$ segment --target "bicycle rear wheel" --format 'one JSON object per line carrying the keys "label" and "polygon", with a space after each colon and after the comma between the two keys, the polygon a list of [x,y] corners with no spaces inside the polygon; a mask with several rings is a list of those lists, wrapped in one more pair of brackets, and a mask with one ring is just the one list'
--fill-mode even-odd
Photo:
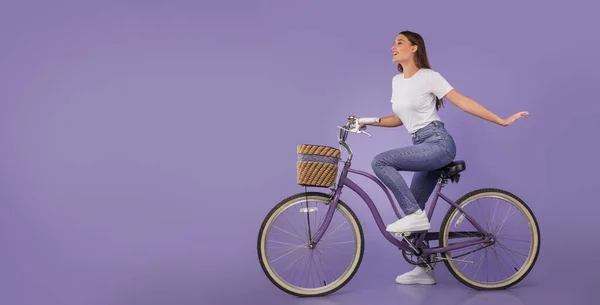
{"label": "bicycle rear wheel", "polygon": [[347,284],[352,278],[360,266],[364,250],[364,238],[361,224],[351,209],[343,202],[339,200],[333,217],[329,226],[318,244],[312,249],[308,247],[310,239],[320,227],[330,206],[331,196],[318,192],[308,192],[294,195],[283,200],[274,207],[264,219],[259,232],[257,245],[258,257],[262,268],[266,275],[273,284],[285,292],[297,296],[322,296],[335,292]]}
{"label": "bicycle rear wheel", "polygon": [[[459,198],[456,203],[470,216],[481,225],[493,242],[441,253],[444,263],[452,275],[463,284],[479,290],[487,290],[504,289],[512,286],[523,280],[532,269],[538,257],[540,246],[540,233],[537,221],[530,208],[517,196],[504,190],[489,188],[473,191]],[[441,247],[448,247],[450,238],[458,242],[478,239],[482,239],[468,233],[477,231],[471,222],[459,210],[452,206],[448,211],[441,225],[439,240]]]}

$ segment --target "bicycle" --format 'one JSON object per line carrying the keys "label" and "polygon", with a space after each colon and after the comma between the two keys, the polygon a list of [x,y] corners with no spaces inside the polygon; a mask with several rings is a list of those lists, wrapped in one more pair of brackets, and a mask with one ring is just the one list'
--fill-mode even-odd
{"label": "bicycle", "polygon": [[[397,217],[401,216],[388,189],[377,177],[367,172],[352,168],[351,163],[354,153],[346,141],[349,132],[369,134],[363,129],[358,129],[357,117],[349,116],[347,124],[339,132],[338,143],[348,151],[347,160],[341,161],[340,149],[327,146],[311,145],[299,146],[298,183],[305,187],[305,191],[285,198],[272,208],[263,220],[258,234],[257,251],[261,267],[267,277],[274,285],[288,294],[303,297],[328,295],[342,288],[354,277],[362,261],[364,250],[364,238],[362,226],[353,210],[340,198],[344,187],[354,191],[367,205],[382,235],[402,252],[403,257],[409,264],[426,266],[427,271],[433,270],[436,264],[443,261],[446,267],[457,280],[468,287],[479,290],[506,289],[518,283],[528,275],[536,263],[540,246],[540,233],[536,217],[526,203],[515,195],[505,190],[493,188],[477,189],[465,194],[455,201],[440,191],[448,182],[457,183],[466,166],[464,161],[458,159],[438,170],[439,177],[426,210],[428,217],[431,221],[439,197],[450,204],[438,233],[430,231],[394,233],[387,232],[384,223],[374,202],[362,188],[348,177],[350,173],[369,178],[383,190]],[[494,215],[483,213],[485,217],[492,220],[496,218],[499,203],[504,200],[511,205],[499,225],[485,224],[475,219],[477,209],[471,209],[474,202],[482,199],[494,199]],[[507,222],[516,212],[520,212],[525,220],[525,226],[509,233],[499,234],[504,230],[511,228]],[[485,264],[488,272],[486,279],[478,278],[484,256],[493,251],[495,255],[495,264]],[[290,215],[299,217],[306,228],[302,232],[293,226],[285,230],[278,222],[289,223]],[[530,232],[531,238],[526,254],[516,252],[525,240],[516,238],[515,233]],[[304,274],[296,281],[297,274],[289,279],[285,273],[293,266],[297,266]],[[330,187],[331,193],[307,191],[308,186]],[[341,226],[349,223],[348,238],[340,240]],[[459,269],[462,265],[475,269],[473,276],[467,276],[465,271]],[[305,257],[320,259],[320,263],[300,261]],[[293,261],[290,255],[303,249],[301,256]],[[479,252],[485,252],[478,261],[469,258]],[[267,247],[268,237],[276,237],[272,247]],[[319,208],[321,204],[327,212],[318,218]],[[337,251],[325,261],[325,251]],[[344,164],[335,184],[339,162]],[[288,237],[299,244],[278,240],[283,237]],[[503,251],[509,257],[501,260],[497,254]],[[430,246],[429,242],[436,240],[440,243],[437,247]],[[508,263],[509,267],[505,270],[500,268],[500,263]],[[517,255],[524,256],[522,264],[517,262]],[[467,239],[450,244],[449,239]],[[501,240],[515,243],[507,247]],[[345,221],[337,225],[338,215]],[[490,271],[496,280],[489,281]],[[342,249],[349,250],[347,256],[343,255]],[[329,276],[325,272],[338,270]],[[319,265],[323,270],[312,270]],[[315,205],[309,205],[309,200],[315,201]],[[283,249],[282,253],[272,253]],[[284,266],[279,268],[278,261]],[[312,166],[311,172],[306,166]]]}

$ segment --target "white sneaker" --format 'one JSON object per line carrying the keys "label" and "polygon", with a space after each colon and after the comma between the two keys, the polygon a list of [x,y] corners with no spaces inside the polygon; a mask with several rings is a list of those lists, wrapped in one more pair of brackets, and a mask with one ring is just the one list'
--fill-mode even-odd
{"label": "white sneaker", "polygon": [[431,226],[427,217],[426,213],[421,210],[419,210],[411,214],[405,216],[393,223],[387,226],[386,230],[389,232],[408,232],[423,231],[430,230]]}
{"label": "white sneaker", "polygon": [[410,271],[400,275],[396,277],[396,283],[401,284],[417,284],[430,285],[437,284],[432,270],[431,272],[426,272],[424,267],[417,266],[417,267]]}

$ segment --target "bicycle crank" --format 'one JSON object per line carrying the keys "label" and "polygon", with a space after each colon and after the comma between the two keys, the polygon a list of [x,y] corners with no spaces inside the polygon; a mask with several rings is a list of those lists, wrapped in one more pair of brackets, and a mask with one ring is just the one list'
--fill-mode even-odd
{"label": "bicycle crank", "polygon": [[[406,241],[413,251],[411,254],[409,251],[403,250],[402,251],[403,258],[410,264],[415,265],[422,265],[424,264],[428,266],[428,271],[433,270],[435,265],[437,261],[436,262],[437,254],[423,254],[421,249],[429,247],[429,243],[427,241],[423,241],[424,247],[415,248],[411,238],[410,240],[403,235],[403,239]],[[429,255],[429,260],[424,259]]]}

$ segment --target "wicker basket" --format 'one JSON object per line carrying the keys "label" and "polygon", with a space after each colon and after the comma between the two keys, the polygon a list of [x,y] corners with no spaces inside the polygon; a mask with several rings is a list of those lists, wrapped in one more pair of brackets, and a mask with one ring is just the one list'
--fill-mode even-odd
{"label": "wicker basket", "polygon": [[297,162],[297,183],[303,186],[326,187],[332,186],[335,182],[338,171],[338,164],[340,159],[341,153],[339,149],[327,146],[304,144],[297,146],[298,161]]}

